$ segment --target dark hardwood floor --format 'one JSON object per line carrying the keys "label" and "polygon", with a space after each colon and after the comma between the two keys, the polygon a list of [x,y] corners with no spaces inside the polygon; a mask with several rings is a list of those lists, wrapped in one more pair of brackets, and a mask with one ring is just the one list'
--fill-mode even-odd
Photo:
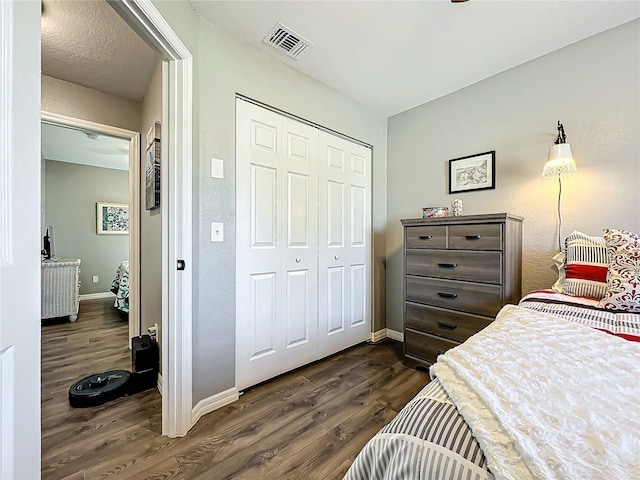
{"label": "dark hardwood floor", "polygon": [[404,367],[401,362],[401,344],[390,341],[374,345],[363,344],[245,391],[238,401],[202,417],[184,438],[171,439],[161,436],[161,397],[155,389],[89,409],[72,409],[67,399],[69,385],[83,376],[114,368],[130,369],[130,355],[127,347],[128,323],[119,316],[108,300],[82,301],[78,320],[74,323],[44,324],[42,330],[42,479],[104,479],[117,477],[123,479],[244,479],[259,480],[304,479],[337,479],[342,477],[359,451],[370,438],[396,415],[400,408],[428,382],[428,374]]}

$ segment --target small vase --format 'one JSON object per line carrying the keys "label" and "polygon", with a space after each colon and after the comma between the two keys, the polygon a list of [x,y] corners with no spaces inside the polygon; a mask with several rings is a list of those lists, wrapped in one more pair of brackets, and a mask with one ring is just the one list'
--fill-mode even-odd
{"label": "small vase", "polygon": [[462,214],[462,200],[458,199],[454,199],[452,202],[452,215],[455,216],[461,216]]}

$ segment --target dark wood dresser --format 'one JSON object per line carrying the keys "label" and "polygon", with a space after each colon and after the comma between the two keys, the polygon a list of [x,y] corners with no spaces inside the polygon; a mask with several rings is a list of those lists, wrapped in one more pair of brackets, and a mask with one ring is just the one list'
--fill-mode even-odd
{"label": "dark wood dresser", "polygon": [[518,302],[521,297],[522,243],[522,218],[506,213],[424,219],[403,219],[404,234],[404,364],[411,367],[427,367],[436,361],[438,355],[458,345],[490,323],[504,304]]}

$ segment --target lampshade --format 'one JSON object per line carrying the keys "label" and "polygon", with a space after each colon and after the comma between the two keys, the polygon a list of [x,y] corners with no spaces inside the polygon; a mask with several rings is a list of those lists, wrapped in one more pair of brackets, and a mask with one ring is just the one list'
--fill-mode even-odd
{"label": "lampshade", "polygon": [[570,144],[566,143],[553,144],[549,149],[548,160],[544,166],[542,177],[547,178],[557,177],[563,175],[572,174],[577,172],[577,168],[571,152]]}

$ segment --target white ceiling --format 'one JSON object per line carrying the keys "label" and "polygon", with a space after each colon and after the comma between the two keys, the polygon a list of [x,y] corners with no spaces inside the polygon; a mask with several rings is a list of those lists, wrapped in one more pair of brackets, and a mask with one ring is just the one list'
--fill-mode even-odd
{"label": "white ceiling", "polygon": [[42,123],[41,130],[41,148],[42,154],[46,160],[53,160],[113,169],[129,170],[129,140],[98,134],[93,134],[93,139],[88,137],[93,133],[52,124]]}
{"label": "white ceiling", "polygon": [[41,24],[42,71],[45,75],[140,102],[148,87],[158,56],[121,18],[104,0],[43,0],[43,9]]}
{"label": "white ceiling", "polygon": [[[378,112],[393,115],[448,94],[513,67],[598,33],[640,17],[640,2],[636,0],[473,0],[455,5],[446,0],[344,1],[295,0],[291,1],[189,0],[199,15],[239,39]],[[42,70],[47,75],[134,100],[142,100],[158,57],[103,0],[44,0],[42,23]],[[281,22],[315,44],[296,61],[263,44],[262,39],[277,22]]]}
{"label": "white ceiling", "polygon": [[[626,1],[472,0],[465,3],[453,4],[446,0],[398,1],[224,1],[190,0],[199,15],[243,41],[275,56],[288,65],[377,111],[390,116],[453,92],[496,74],[606,30],[640,17],[640,3],[636,0]],[[278,21],[315,44],[296,61],[263,44],[262,39]]]}

